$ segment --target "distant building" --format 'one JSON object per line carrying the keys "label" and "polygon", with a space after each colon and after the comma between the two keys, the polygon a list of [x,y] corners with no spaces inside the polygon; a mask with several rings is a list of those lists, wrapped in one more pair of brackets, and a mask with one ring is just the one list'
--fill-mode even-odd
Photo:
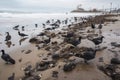
{"label": "distant building", "polygon": [[95,8],[91,10],[83,10],[85,9],[81,8],[81,5],[78,5],[76,9],[71,11],[72,12],[102,12],[100,11]]}
{"label": "distant building", "polygon": [[82,7],[81,9],[81,4],[77,6],[77,10],[80,11],[85,11]]}
{"label": "distant building", "polygon": [[115,9],[110,12],[114,13],[120,13],[120,7],[119,9]]}
{"label": "distant building", "polygon": [[82,7],[81,9],[81,5],[82,4],[78,5],[76,9],[70,12],[84,12],[85,11]]}

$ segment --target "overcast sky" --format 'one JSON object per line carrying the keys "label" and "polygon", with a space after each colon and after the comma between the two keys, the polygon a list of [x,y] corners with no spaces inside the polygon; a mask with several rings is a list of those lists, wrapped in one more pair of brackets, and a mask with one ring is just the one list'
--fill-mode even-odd
{"label": "overcast sky", "polygon": [[14,10],[18,11],[33,12],[69,12],[74,9],[75,9],[77,5],[81,4],[83,8],[88,9],[97,8],[102,9],[104,6],[104,8],[108,8],[110,7],[110,3],[112,3],[112,7],[120,7],[119,4],[120,6],[120,0],[0,0],[0,10]]}

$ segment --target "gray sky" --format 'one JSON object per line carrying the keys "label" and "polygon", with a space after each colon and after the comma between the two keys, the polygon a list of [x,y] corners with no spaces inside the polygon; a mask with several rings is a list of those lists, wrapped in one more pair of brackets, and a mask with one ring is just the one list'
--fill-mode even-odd
{"label": "gray sky", "polygon": [[105,8],[110,8],[110,4],[112,1],[112,7],[118,7],[120,4],[120,0],[0,0],[0,10],[11,10],[31,12],[69,12],[74,9],[75,9],[77,5],[82,4],[82,7],[86,9],[98,8],[101,9],[104,7]]}

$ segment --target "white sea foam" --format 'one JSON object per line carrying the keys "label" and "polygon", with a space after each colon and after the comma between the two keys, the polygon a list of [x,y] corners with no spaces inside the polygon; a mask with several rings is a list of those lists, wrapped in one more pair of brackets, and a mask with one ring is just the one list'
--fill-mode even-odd
{"label": "white sea foam", "polygon": [[[93,16],[101,14],[99,13],[67,13],[69,14],[63,13],[0,13],[0,28],[5,28],[3,29],[2,30],[2,31],[6,31],[10,29],[4,29],[7,27],[8,28],[12,27],[16,25],[24,25],[22,26],[28,25],[30,29],[31,27],[32,29],[32,26],[36,23],[41,26],[41,24],[45,22],[46,20],[51,19],[58,19],[63,20],[67,18],[76,17],[82,17]],[[1,29],[0,31],[1,32]]]}

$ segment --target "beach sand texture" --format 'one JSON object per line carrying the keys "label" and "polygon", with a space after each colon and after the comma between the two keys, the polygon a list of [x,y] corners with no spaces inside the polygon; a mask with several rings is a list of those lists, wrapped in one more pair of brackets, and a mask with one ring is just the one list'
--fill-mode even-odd
{"label": "beach sand texture", "polygon": [[[83,63],[78,64],[74,70],[70,72],[64,72],[63,69],[63,65],[65,64],[63,61],[63,60],[58,61],[56,66],[54,68],[50,68],[44,71],[39,71],[36,73],[41,74],[42,74],[41,80],[112,80],[111,78],[106,75],[97,68],[98,65],[108,64],[110,63],[110,59],[114,56],[114,53],[108,50],[111,49],[119,53],[120,49],[116,47],[112,47],[110,43],[113,42],[115,42],[120,43],[120,16],[116,16],[118,17],[108,17],[114,19],[118,19],[118,21],[114,22],[105,22],[103,25],[102,31],[102,35],[105,37],[102,44],[100,46],[101,48],[106,47],[107,47],[106,49],[99,51],[97,51],[97,55],[96,55],[95,59],[91,60],[88,65],[82,62]],[[39,49],[37,49],[36,44],[33,44],[29,43],[29,36],[24,42],[20,43],[25,45],[18,46],[19,44],[18,40],[19,36],[14,40],[17,40],[13,42],[11,46],[13,48],[9,49],[9,48],[6,50],[5,51],[10,54],[10,56],[16,60],[16,64],[14,65],[9,64],[5,64],[5,63],[0,57],[0,80],[7,80],[7,79],[14,71],[15,75],[15,80],[20,80],[24,75],[24,73],[23,68],[27,65],[32,65],[32,67],[35,67],[36,63],[47,57],[48,59],[51,59],[51,55],[49,56],[47,56],[49,52],[50,53],[54,53],[57,52],[53,50],[47,51],[49,50],[45,50],[46,47]],[[80,47],[86,47],[90,46],[90,47],[94,48],[95,46],[92,42],[86,39],[82,39],[81,43],[77,46]],[[63,38],[59,37],[59,35],[57,35],[57,37],[52,38],[52,41],[57,41],[62,44]],[[56,78],[52,77],[52,71],[58,71],[58,77]],[[81,33],[82,31],[85,36],[86,35],[88,34],[86,30],[88,28],[89,30],[90,26],[87,26],[83,31],[81,29]],[[6,43],[4,41],[3,34],[1,34],[0,37],[1,38],[3,42],[0,42],[1,46],[1,50],[2,48],[2,43]],[[100,57],[103,57],[104,61],[104,63],[98,61]],[[18,35],[16,30],[11,33],[15,33],[14,36],[17,35]],[[56,46],[59,46],[61,50],[63,47],[62,48],[59,44]],[[60,30],[56,31],[52,31],[55,32],[60,32]],[[51,44],[48,45],[46,45],[51,47]],[[83,35],[79,33],[79,34],[83,36]],[[21,61],[21,62],[19,61],[20,59]],[[28,50],[28,55],[27,53]],[[60,68],[58,67],[61,66]],[[29,52],[30,50],[30,54]]]}

